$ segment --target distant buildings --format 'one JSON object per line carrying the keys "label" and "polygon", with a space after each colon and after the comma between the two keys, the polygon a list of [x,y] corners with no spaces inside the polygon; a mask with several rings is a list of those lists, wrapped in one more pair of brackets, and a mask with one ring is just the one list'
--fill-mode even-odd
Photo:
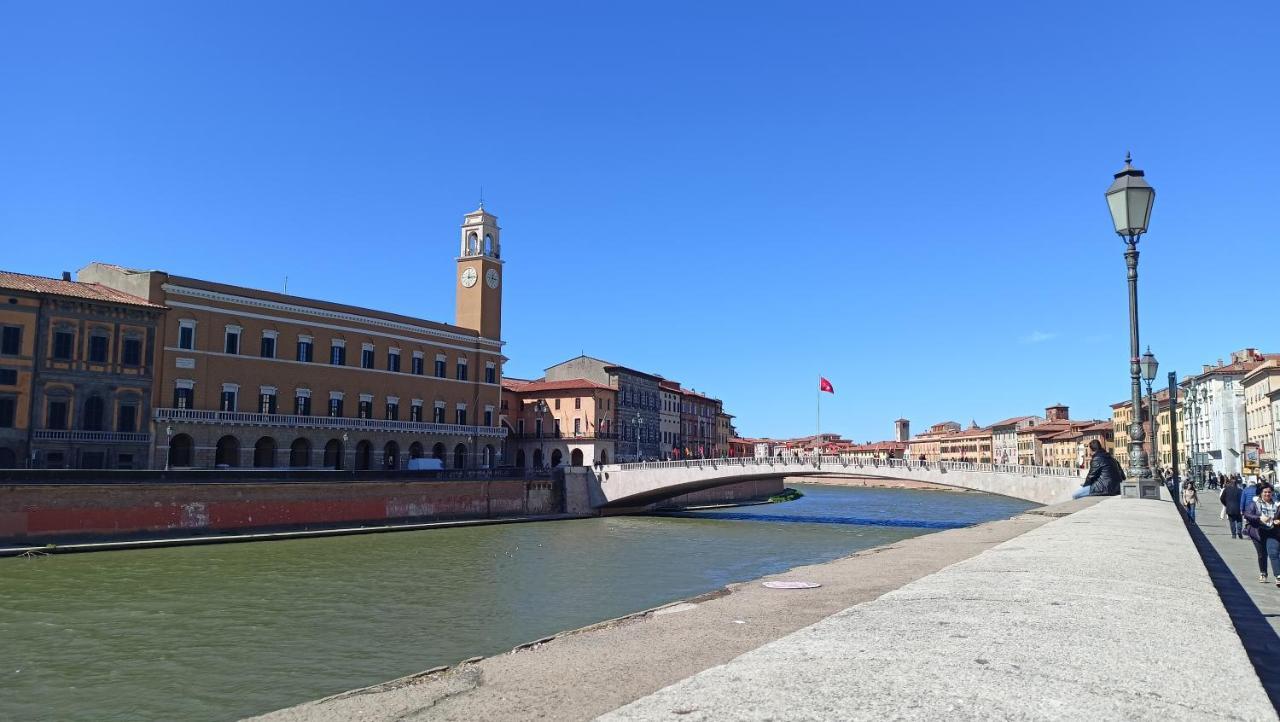
{"label": "distant buildings", "polygon": [[1246,473],[1244,458],[1247,444],[1255,444],[1263,467],[1274,467],[1278,440],[1275,429],[1277,385],[1273,369],[1280,360],[1280,354],[1264,354],[1250,347],[1231,353],[1229,363],[1204,364],[1200,373],[1182,379],[1180,386],[1187,398],[1179,409],[1179,443],[1188,466],[1198,466],[1198,471],[1228,474]]}
{"label": "distant buildings", "polygon": [[[579,457],[591,464],[643,460],[722,457],[730,454],[730,440],[735,437],[731,415],[724,411],[722,401],[659,376],[589,356],[582,355],[547,368],[544,378],[533,381],[513,379],[505,381],[508,421],[517,425],[515,436],[520,441],[514,457],[517,467],[522,460],[541,461],[545,450],[547,465],[556,465],[555,449],[575,464]],[[560,425],[528,433],[534,422],[528,419],[540,400],[552,406],[545,422]],[[525,432],[520,430],[518,418],[525,419]],[[582,413],[589,407],[593,415]]]}

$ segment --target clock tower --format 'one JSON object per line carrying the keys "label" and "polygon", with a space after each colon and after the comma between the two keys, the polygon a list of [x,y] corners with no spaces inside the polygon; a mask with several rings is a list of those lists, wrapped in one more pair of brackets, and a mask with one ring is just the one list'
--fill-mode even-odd
{"label": "clock tower", "polygon": [[461,251],[457,261],[455,326],[476,330],[486,339],[501,340],[501,307],[502,285],[505,281],[500,253],[500,230],[495,216],[487,212],[482,205],[479,209],[467,214],[461,227]]}

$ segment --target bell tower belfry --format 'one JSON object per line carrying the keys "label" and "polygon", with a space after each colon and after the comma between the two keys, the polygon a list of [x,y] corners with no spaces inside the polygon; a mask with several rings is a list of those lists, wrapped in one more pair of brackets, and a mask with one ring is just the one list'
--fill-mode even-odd
{"label": "bell tower belfry", "polygon": [[486,212],[482,203],[479,209],[465,215],[461,228],[460,253],[458,258],[455,325],[478,331],[483,337],[495,340],[501,340],[501,286],[504,281],[500,247],[500,230],[496,216]]}

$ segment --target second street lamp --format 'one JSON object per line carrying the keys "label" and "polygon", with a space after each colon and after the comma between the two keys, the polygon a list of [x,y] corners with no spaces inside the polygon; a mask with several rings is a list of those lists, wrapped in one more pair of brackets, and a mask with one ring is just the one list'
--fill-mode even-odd
{"label": "second street lamp", "polygon": [[1145,437],[1140,411],[1141,407],[1137,273],[1139,253],[1137,247],[1140,237],[1147,231],[1155,193],[1154,189],[1145,181],[1144,172],[1132,167],[1130,155],[1126,155],[1125,167],[1114,175],[1114,181],[1105,194],[1116,232],[1126,243],[1125,257],[1127,269],[1129,300],[1131,407],[1134,411],[1130,431],[1128,478],[1122,484],[1122,493],[1125,497],[1159,499],[1159,488],[1152,475],[1144,443]]}
{"label": "second street lamp", "polygon": [[[1159,460],[1157,438],[1158,440],[1156,422],[1158,407],[1152,391],[1152,384],[1157,375],[1158,367],[1158,362],[1148,347],[1147,351],[1142,356],[1140,362],[1142,377],[1146,382],[1151,433],[1151,456],[1158,466]],[[1172,418],[1172,404],[1171,407],[1171,420]]]}

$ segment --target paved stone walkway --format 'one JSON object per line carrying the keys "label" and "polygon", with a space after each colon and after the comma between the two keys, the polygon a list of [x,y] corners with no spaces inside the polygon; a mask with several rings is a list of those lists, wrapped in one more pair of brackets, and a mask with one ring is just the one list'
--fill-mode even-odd
{"label": "paved stone walkway", "polygon": [[994,719],[1275,720],[1276,714],[1176,508],[1171,503],[1112,498],[1018,537],[867,603],[859,605],[602,716],[606,720],[883,720]]}
{"label": "paved stone walkway", "polygon": [[1250,540],[1231,539],[1228,520],[1217,518],[1221,506],[1215,491],[1206,490],[1200,493],[1202,501],[1192,528],[1192,536],[1204,559],[1205,565],[1238,632],[1260,680],[1274,704],[1280,706],[1280,593],[1272,574],[1266,583],[1259,582],[1255,547]]}

